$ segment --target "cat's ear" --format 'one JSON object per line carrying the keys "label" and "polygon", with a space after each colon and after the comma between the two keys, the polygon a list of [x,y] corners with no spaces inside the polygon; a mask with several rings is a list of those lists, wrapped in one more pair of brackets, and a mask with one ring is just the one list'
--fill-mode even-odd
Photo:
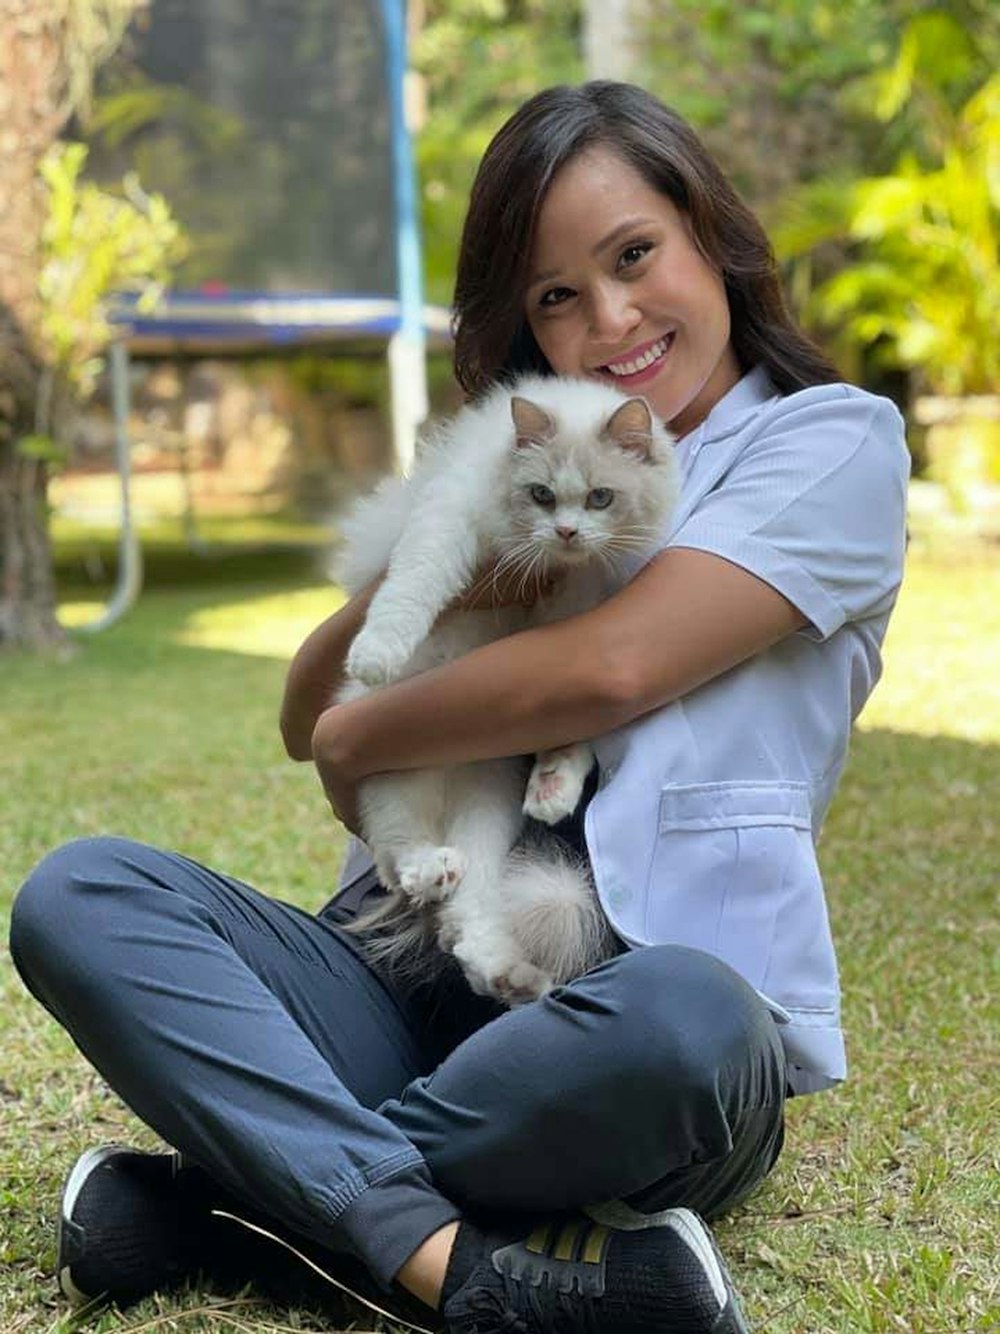
{"label": "cat's ear", "polygon": [[547,443],[556,435],[556,422],[547,410],[527,399],[514,395],[511,399],[511,414],[516,433],[516,444],[519,448],[530,444]]}
{"label": "cat's ear", "polygon": [[653,419],[651,409],[644,398],[635,397],[629,399],[616,410],[607,423],[603,432],[605,438],[627,452],[632,453],[644,459],[650,457],[652,450]]}

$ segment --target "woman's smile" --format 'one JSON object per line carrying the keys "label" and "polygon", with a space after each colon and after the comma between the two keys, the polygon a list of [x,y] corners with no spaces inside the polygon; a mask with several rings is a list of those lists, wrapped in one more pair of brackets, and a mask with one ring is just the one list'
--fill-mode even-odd
{"label": "woman's smile", "polygon": [[641,345],[624,355],[596,368],[604,377],[609,377],[626,389],[636,387],[654,378],[663,366],[676,335],[672,332],[662,337]]}

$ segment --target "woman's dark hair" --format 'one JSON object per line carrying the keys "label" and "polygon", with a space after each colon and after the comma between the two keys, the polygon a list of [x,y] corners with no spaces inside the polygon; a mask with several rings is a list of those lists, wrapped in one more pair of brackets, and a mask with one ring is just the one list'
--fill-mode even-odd
{"label": "woman's dark hair", "polygon": [[551,372],[526,322],[524,305],[533,236],[543,199],[557,171],[584,150],[600,145],[614,150],[689,217],[695,240],[705,257],[723,277],[730,310],[732,344],[743,372],[763,363],[776,387],[784,393],[841,379],[834,365],[796,326],[785,302],[774,254],[762,228],[683,118],[636,85],[594,80],[579,87],[557,86],[533,96],[504,124],[487,149],[473,185],[461,243],[454,301],[455,371],[459,383],[472,397],[521,371]]}

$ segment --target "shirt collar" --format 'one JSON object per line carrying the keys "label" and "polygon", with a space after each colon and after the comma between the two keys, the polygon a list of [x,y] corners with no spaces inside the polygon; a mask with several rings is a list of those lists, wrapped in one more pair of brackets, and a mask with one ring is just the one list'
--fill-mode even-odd
{"label": "shirt collar", "polygon": [[759,364],[746,374],[718,401],[704,420],[689,437],[694,450],[709,441],[714,441],[732,434],[760,411],[762,407],[780,396],[764,365]]}

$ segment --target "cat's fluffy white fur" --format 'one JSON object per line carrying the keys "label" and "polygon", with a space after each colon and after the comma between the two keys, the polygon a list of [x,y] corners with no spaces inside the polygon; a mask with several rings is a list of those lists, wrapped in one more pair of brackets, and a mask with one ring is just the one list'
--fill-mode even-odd
{"label": "cat's fluffy white fur", "polygon": [[[494,390],[444,423],[427,439],[411,478],[386,480],[345,520],[338,576],[352,594],[388,570],[346,658],[347,679],[337,698],[346,700],[451,659],[529,624],[548,622],[591,608],[623,581],[619,560],[652,550],[672,511],[678,486],[671,436],[641,399],[626,397],[609,384],[534,375]],[[525,763],[517,758],[374,776],[360,785],[359,804],[363,829],[389,897],[385,906],[360,924],[372,951],[390,963],[428,967],[434,942],[455,955],[474,989],[513,1003],[531,999],[598,962],[613,946],[586,868],[552,846],[515,847],[523,825],[522,811],[552,825],[575,809],[592,761],[591,747],[580,743],[538,756],[525,788]],[[464,610],[451,605],[493,563],[529,583],[559,574],[556,591],[538,598],[532,609]]]}

